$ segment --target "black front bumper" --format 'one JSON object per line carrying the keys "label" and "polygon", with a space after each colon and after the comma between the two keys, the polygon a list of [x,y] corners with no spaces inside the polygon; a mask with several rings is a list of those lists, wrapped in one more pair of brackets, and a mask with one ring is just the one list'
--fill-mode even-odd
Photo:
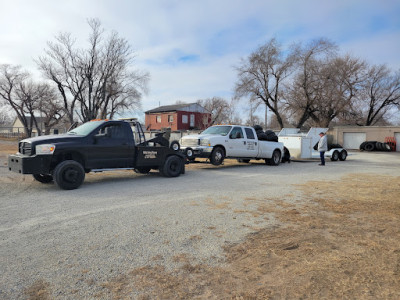
{"label": "black front bumper", "polygon": [[9,155],[8,160],[8,170],[22,174],[50,174],[50,168],[52,157],[52,155],[42,155],[26,156],[18,154],[13,155]]}

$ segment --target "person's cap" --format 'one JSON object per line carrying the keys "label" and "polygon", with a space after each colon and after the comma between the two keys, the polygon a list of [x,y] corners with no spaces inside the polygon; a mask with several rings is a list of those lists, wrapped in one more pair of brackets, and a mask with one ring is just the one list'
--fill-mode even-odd
{"label": "person's cap", "polygon": [[321,134],[324,135],[326,133],[323,132],[318,133],[321,135]]}

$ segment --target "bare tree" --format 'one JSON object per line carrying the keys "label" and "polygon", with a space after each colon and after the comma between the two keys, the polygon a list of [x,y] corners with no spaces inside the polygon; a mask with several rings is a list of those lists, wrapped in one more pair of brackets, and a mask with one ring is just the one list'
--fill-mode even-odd
{"label": "bare tree", "polygon": [[147,83],[149,79],[149,74],[145,72],[132,71],[130,67],[134,59],[134,54],[127,40],[118,36],[117,32],[113,32],[108,37],[104,37],[104,31],[99,20],[93,19],[88,21],[91,31],[89,38],[89,47],[85,49],[75,48],[75,41],[69,33],[62,33],[56,36],[56,42],[49,42],[46,54],[38,59],[37,63],[44,75],[55,83],[61,95],[65,112],[71,124],[75,121],[77,115],[82,122],[97,118],[111,117],[125,109],[139,107],[142,93],[147,91]]}
{"label": "bare tree", "polygon": [[19,89],[24,82],[28,79],[28,74],[22,71],[20,66],[13,66],[6,64],[2,64],[0,67],[0,96],[12,109],[16,114],[18,118],[24,126],[25,132],[27,136],[31,136],[32,132],[33,125],[33,121],[34,117],[26,115],[27,109],[25,100],[19,97],[20,92]]}
{"label": "bare tree", "polygon": [[24,126],[26,135],[31,137],[33,128],[36,128],[38,134],[42,135],[42,129],[38,120],[38,115],[43,114],[46,116],[45,121],[45,131],[48,132],[59,120],[60,116],[60,106],[56,106],[57,100],[55,91],[46,83],[37,83],[33,82],[28,73],[22,71],[20,66],[0,65],[0,96],[12,109],[16,114],[18,118]]}
{"label": "bare tree", "polygon": [[358,97],[358,106],[356,107],[358,114],[358,125],[370,126],[382,121],[385,115],[392,109],[400,108],[400,70],[394,73],[385,65],[374,65],[369,67],[361,90]]}
{"label": "bare tree", "polygon": [[292,82],[288,86],[287,93],[285,96],[287,103],[288,110],[294,120],[295,127],[301,128],[307,120],[312,119],[318,122],[316,114],[318,108],[316,104],[323,102],[323,91],[326,86],[325,79],[321,80],[321,76],[325,76],[320,72],[331,56],[336,54],[337,46],[333,43],[326,39],[321,38],[312,41],[300,50],[298,58],[299,68]]}
{"label": "bare tree", "polygon": [[328,63],[321,68],[320,77],[322,89],[320,94],[323,96],[315,104],[316,111],[314,114],[314,120],[317,126],[328,127],[332,120],[344,115],[348,112],[353,110],[356,95],[364,79],[365,68],[366,66],[365,62],[357,58],[353,58],[347,55],[341,57],[339,56],[330,59]]}
{"label": "bare tree", "polygon": [[226,100],[220,97],[213,97],[205,99],[201,100],[196,101],[211,113],[211,122],[209,123],[209,127],[215,124],[228,123],[232,112],[232,103],[230,103]]}
{"label": "bare tree", "polygon": [[298,48],[294,46],[287,51],[282,51],[280,44],[274,39],[271,40],[251,54],[246,60],[242,60],[240,65],[236,68],[238,73],[238,80],[235,86],[235,97],[250,96],[250,101],[260,101],[266,105],[276,116],[281,128],[284,126],[282,117],[283,103],[282,95],[283,83],[292,73],[296,64],[296,60]]}

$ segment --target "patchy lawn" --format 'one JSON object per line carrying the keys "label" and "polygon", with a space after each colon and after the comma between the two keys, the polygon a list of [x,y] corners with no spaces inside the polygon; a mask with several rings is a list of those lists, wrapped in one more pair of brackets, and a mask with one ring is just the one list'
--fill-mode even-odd
{"label": "patchy lawn", "polygon": [[184,254],[178,254],[175,259],[182,266],[178,269],[168,272],[161,264],[134,269],[107,282],[101,283],[106,291],[96,296],[117,299],[124,299],[137,294],[139,299],[335,299],[400,299],[400,177],[395,177],[367,174],[353,174],[335,182],[315,181],[296,186],[301,193],[301,201],[292,201],[293,195],[286,195],[284,199],[243,199],[259,205],[255,215],[273,213],[281,222],[282,226],[275,228],[266,228],[248,236],[243,242],[225,248],[226,261],[222,266],[215,267],[203,264],[192,264],[192,259]]}

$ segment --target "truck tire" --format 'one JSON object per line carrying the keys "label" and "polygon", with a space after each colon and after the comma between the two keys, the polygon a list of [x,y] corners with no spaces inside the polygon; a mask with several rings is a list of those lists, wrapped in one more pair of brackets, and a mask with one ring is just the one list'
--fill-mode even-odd
{"label": "truck tire", "polygon": [[172,141],[170,145],[170,149],[174,150],[175,151],[179,151],[180,149],[180,145],[178,141],[174,140],[175,141]]}
{"label": "truck tire", "polygon": [[280,164],[281,160],[281,152],[278,150],[274,150],[274,151],[271,158],[269,159],[265,159],[265,161],[267,165],[276,166]]}
{"label": "truck tire", "polygon": [[364,146],[364,150],[368,151],[372,151],[376,150],[376,141],[370,141],[372,142],[367,142]]}
{"label": "truck tire", "polygon": [[211,165],[212,164],[216,166],[221,165],[224,159],[225,155],[224,151],[222,147],[215,147],[212,151],[210,158]]}
{"label": "truck tire", "polygon": [[339,152],[336,150],[335,150],[332,155],[330,159],[332,160],[330,161],[335,161],[339,160]]}
{"label": "truck tire", "polygon": [[193,161],[195,160],[194,153],[192,148],[188,147],[187,149],[186,147],[185,153],[184,151],[185,155],[189,161]]}
{"label": "truck tire", "polygon": [[57,185],[61,188],[66,190],[70,190],[78,188],[83,182],[85,177],[85,172],[81,164],[76,161],[72,160],[66,160],[58,164],[54,170],[53,177]]}
{"label": "truck tire", "polygon": [[365,141],[361,143],[359,147],[359,150],[365,150],[365,146],[367,143],[367,141]]}
{"label": "truck tire", "polygon": [[51,175],[43,174],[33,174],[33,178],[37,181],[45,184],[49,183],[53,181],[53,177]]}
{"label": "truck tire", "polygon": [[172,155],[167,158],[162,169],[161,174],[166,177],[175,177],[179,176],[182,172],[183,166],[183,162],[181,158],[175,155]]}
{"label": "truck tire", "polygon": [[339,155],[339,160],[341,161],[345,161],[347,157],[347,155],[348,155],[346,150],[342,150]]}
{"label": "truck tire", "polygon": [[389,144],[388,143],[384,143],[383,145],[384,149],[384,151],[391,152],[389,151],[393,151],[392,150]]}

